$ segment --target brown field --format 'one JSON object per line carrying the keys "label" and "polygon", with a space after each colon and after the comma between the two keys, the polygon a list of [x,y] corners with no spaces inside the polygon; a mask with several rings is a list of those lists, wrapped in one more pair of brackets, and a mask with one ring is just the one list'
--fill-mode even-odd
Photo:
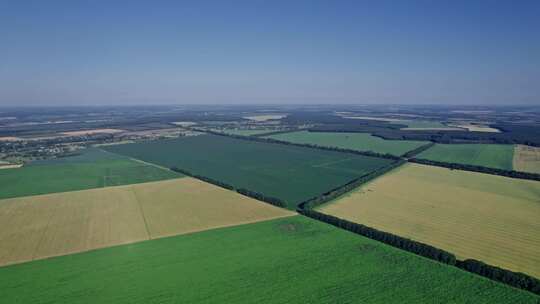
{"label": "brown field", "polygon": [[114,129],[94,129],[92,130],[84,130],[78,131],[62,132],[61,134],[69,136],[92,135],[95,134],[105,133],[110,134],[124,132],[124,130]]}
{"label": "brown field", "polygon": [[0,141],[17,141],[21,140],[20,138],[16,137],[9,136],[7,137],[0,137]]}
{"label": "brown field", "polygon": [[20,168],[24,165],[22,164],[4,164],[0,162],[0,170],[3,169],[9,169]]}
{"label": "brown field", "polygon": [[540,182],[428,166],[408,164],[321,208],[323,212],[432,245],[456,254],[459,259],[472,258],[515,271],[520,271],[540,278]]}
{"label": "brown field", "polygon": [[453,124],[449,126],[454,126],[460,128],[467,129],[468,131],[475,132],[483,132],[500,133],[500,130],[484,125],[470,124],[465,123],[461,124]]}
{"label": "brown field", "polygon": [[513,165],[514,170],[526,172],[536,173],[540,173],[540,147],[534,147],[522,145],[516,145],[514,150]]}
{"label": "brown field", "polygon": [[293,213],[192,178],[187,177],[178,179],[131,185],[26,197],[0,200],[0,265],[10,264],[89,250],[173,235],[253,222],[292,215]]}

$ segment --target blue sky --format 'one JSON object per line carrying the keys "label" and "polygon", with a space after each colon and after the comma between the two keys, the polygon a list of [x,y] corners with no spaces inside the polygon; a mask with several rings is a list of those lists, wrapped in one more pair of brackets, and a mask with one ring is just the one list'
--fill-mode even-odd
{"label": "blue sky", "polygon": [[292,103],[493,104],[540,104],[540,1],[190,1],[0,1],[0,105],[83,105],[136,104]]}

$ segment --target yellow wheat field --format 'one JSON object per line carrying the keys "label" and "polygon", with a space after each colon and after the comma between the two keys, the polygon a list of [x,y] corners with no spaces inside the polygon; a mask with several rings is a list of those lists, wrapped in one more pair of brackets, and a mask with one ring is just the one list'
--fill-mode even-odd
{"label": "yellow wheat field", "polygon": [[258,221],[292,215],[293,213],[192,178],[186,178],[131,185],[52,194],[0,200],[0,265],[10,264],[61,255],[156,238]]}
{"label": "yellow wheat field", "polygon": [[535,147],[523,145],[516,145],[514,150],[513,165],[514,170],[519,171],[534,173],[540,173],[540,147]]}
{"label": "yellow wheat field", "polygon": [[454,253],[460,258],[472,258],[508,269],[540,277],[540,182],[515,179],[498,176],[421,165],[409,164],[376,180],[328,205],[321,208],[322,212],[333,215],[398,235],[436,246]]}

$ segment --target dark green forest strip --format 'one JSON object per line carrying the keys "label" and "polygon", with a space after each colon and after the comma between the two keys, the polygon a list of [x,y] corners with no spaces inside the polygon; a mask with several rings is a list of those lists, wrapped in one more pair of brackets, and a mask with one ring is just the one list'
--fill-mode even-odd
{"label": "dark green forest strip", "polygon": [[442,162],[424,159],[412,158],[407,161],[421,164],[428,165],[437,166],[446,168],[459,170],[470,171],[495,175],[503,176],[507,177],[523,179],[540,181],[540,174],[534,173],[523,172],[511,170],[505,170],[480,166],[464,164]]}
{"label": "dark green forest strip", "polygon": [[235,189],[234,186],[203,176],[196,175],[188,171],[178,168],[174,167],[170,170],[195,178],[196,178],[223,188],[229,190],[235,191],[241,194],[273,205],[279,207],[286,208],[287,204],[283,201],[277,198],[269,197],[257,192],[244,189]]}
{"label": "dark green forest strip", "polygon": [[435,145],[435,143],[433,142],[429,142],[428,144],[421,146],[413,150],[407,152],[402,155],[402,157],[407,158],[411,158],[429,149]]}

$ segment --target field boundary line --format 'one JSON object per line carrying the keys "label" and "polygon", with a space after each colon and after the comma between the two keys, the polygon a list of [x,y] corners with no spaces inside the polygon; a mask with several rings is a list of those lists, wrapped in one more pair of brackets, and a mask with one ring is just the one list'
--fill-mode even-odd
{"label": "field boundary line", "polygon": [[213,131],[194,128],[190,128],[191,131],[199,132],[241,140],[259,142],[263,143],[272,144],[286,145],[328,151],[340,153],[344,153],[360,155],[368,157],[380,158],[385,159],[398,160],[403,159],[399,156],[397,156],[390,154],[385,154],[373,152],[368,150],[362,151],[358,150],[346,149],[335,147],[330,147],[310,144],[306,144],[296,143],[269,138],[260,137],[252,136],[247,136],[228,134]]}
{"label": "field boundary line", "polygon": [[148,224],[145,213],[144,212],[139,199],[136,193],[135,189],[132,188],[134,187],[130,187],[130,191],[131,191],[139,208],[139,211],[143,220],[145,227],[146,232],[148,237],[148,240],[152,240],[153,239],[151,233],[150,235],[150,230]]}

